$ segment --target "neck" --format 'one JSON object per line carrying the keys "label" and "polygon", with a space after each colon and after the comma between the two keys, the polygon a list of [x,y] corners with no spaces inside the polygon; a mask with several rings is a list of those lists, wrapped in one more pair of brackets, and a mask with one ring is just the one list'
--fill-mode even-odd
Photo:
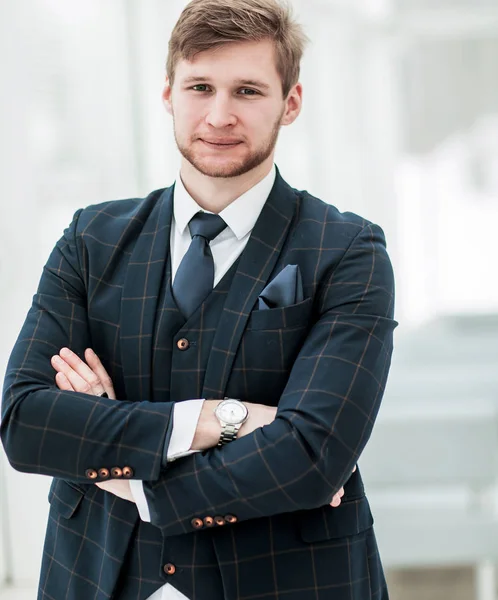
{"label": "neck", "polygon": [[186,189],[191,196],[203,209],[217,214],[246,192],[263,180],[271,171],[273,164],[273,157],[272,157],[256,168],[245,174],[238,177],[224,178],[215,178],[204,175],[196,169],[187,161],[183,158],[180,173],[181,179]]}

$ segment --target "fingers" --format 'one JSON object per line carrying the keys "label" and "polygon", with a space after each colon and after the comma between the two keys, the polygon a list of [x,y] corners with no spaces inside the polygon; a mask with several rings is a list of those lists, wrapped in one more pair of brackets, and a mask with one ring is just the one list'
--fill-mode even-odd
{"label": "fingers", "polygon": [[333,507],[337,507],[341,504],[341,500],[344,495],[344,488],[341,488],[337,494],[335,494],[330,505]]}
{"label": "fingers", "polygon": [[[331,503],[329,504],[333,507],[338,507],[341,503],[342,498],[344,495],[344,488],[341,488],[338,493],[334,496]],[[357,466],[355,465],[353,470],[352,473],[353,473],[357,470]]]}
{"label": "fingers", "polygon": [[[62,373],[69,382],[72,387],[73,391],[76,391],[90,394],[95,393],[101,393],[99,392],[94,392],[90,383],[85,380],[66,360],[62,358],[65,354],[61,349],[61,355],[56,355],[52,357],[51,362],[53,367],[58,373]],[[74,358],[71,363],[75,364]]]}
{"label": "fingers", "polygon": [[75,391],[71,384],[67,378],[62,372],[58,372],[55,377],[56,383],[59,388],[60,389],[64,391]]}
{"label": "fingers", "polygon": [[109,481],[101,482],[94,484],[99,488],[112,494],[118,497],[123,499],[134,503],[135,501],[131,491],[131,487],[129,481],[125,480],[111,480]]}
{"label": "fingers", "polygon": [[93,372],[91,368],[83,361],[78,356],[78,355],[67,348],[62,348],[60,352],[60,356],[84,381],[89,385],[92,390],[98,388],[101,383],[97,374]]}
{"label": "fingers", "polygon": [[109,398],[116,399],[116,398],[111,378],[110,377],[99,358],[96,354],[92,349],[88,348],[85,352],[85,358],[87,361],[88,365],[91,369],[97,376],[106,393],[108,394]]}
{"label": "fingers", "polygon": [[[115,395],[111,380],[100,360],[89,348],[85,353],[85,358],[90,361],[92,368],[83,361],[73,352],[67,348],[62,348],[59,355],[53,356],[51,361],[53,368],[57,371],[56,380],[58,387],[61,389],[76,391],[99,396],[106,392],[109,398],[115,399]],[[62,389],[61,384],[66,386]]]}

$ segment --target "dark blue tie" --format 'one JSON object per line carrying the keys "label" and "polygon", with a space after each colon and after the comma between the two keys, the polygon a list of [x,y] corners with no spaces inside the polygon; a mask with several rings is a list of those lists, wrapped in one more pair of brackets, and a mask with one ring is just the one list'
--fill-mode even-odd
{"label": "dark blue tie", "polygon": [[190,317],[212,291],[214,283],[214,264],[209,242],[218,236],[227,226],[223,219],[218,215],[203,213],[197,213],[189,223],[189,228],[192,238],[191,243],[178,268],[172,287],[173,294],[179,308],[186,319]]}

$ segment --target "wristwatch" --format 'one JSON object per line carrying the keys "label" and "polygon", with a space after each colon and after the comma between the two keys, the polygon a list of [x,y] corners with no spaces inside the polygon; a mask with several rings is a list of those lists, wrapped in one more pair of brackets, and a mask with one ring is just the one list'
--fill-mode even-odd
{"label": "wristwatch", "polygon": [[217,446],[220,447],[227,443],[234,441],[241,426],[248,419],[248,409],[239,399],[226,398],[221,401],[215,409],[214,412],[221,425],[221,435]]}

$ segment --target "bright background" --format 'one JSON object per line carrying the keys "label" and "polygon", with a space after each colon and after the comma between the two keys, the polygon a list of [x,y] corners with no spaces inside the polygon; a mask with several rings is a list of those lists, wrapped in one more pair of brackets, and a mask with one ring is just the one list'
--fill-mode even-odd
{"label": "bright background", "polygon": [[[282,131],[276,160],[284,176],[295,187],[306,190],[344,210],[354,211],[384,227],[397,278],[397,342],[389,386],[363,467],[394,599],[495,599],[494,563],[498,563],[498,495],[496,485],[498,462],[498,299],[496,234],[498,211],[498,5],[496,0],[292,0],[298,16],[312,41],[303,62],[304,110],[295,125]],[[0,54],[2,61],[0,104],[0,320],[0,370],[4,369],[49,252],[78,207],[111,199],[143,195],[173,182],[178,168],[178,157],[161,97],[167,41],[185,0],[20,0],[0,2]],[[48,478],[13,472],[0,449],[0,583],[26,589],[24,598],[34,598],[47,512]],[[11,588],[1,598],[20,598]]]}

